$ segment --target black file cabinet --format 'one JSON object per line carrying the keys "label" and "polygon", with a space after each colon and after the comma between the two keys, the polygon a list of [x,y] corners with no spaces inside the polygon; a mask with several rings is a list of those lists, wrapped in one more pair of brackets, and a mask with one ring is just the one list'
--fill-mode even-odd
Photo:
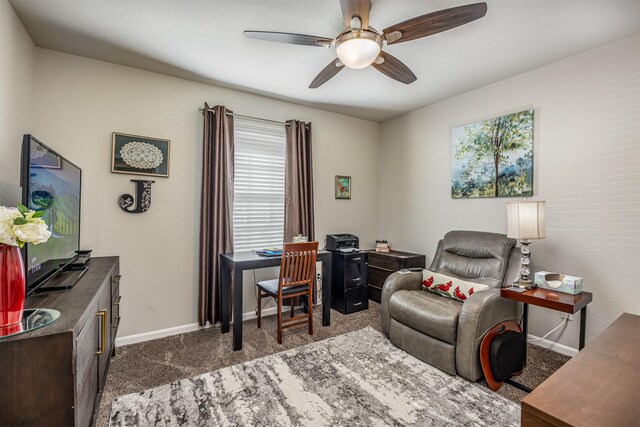
{"label": "black file cabinet", "polygon": [[332,272],[331,307],[343,314],[348,314],[363,310],[368,308],[367,263],[367,254],[362,252],[350,253],[332,252]]}

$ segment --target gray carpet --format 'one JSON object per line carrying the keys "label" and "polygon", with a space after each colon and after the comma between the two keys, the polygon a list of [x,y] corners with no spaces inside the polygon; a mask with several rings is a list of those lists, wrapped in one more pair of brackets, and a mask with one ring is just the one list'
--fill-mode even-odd
{"label": "gray carpet", "polygon": [[[283,345],[278,345],[276,339],[275,315],[263,319],[263,328],[257,329],[255,320],[245,322],[243,330],[244,341],[243,350],[236,352],[231,351],[231,334],[221,334],[217,327],[117,348],[117,354],[112,360],[96,421],[96,427],[107,427],[112,400],[116,397],[149,389],[199,375],[300,346],[357,330],[370,326],[377,330],[381,329],[380,306],[370,300],[370,309],[346,316],[332,310],[332,323],[330,327],[322,327],[320,309],[316,308],[315,336],[311,337],[303,326],[299,329],[293,328],[285,331]],[[537,386],[567,361],[568,357],[534,345],[529,345],[528,366],[536,368],[527,368],[518,380],[532,387]],[[525,396],[524,392],[505,384],[498,393],[517,403]]]}
{"label": "gray carpet", "polygon": [[417,359],[392,345],[381,332],[367,328],[195,377],[115,399],[112,404],[111,425],[119,427],[134,426],[210,426],[223,425],[310,426],[356,425],[369,426],[382,425],[479,426],[518,426],[520,418],[520,406],[476,383],[448,374]]}

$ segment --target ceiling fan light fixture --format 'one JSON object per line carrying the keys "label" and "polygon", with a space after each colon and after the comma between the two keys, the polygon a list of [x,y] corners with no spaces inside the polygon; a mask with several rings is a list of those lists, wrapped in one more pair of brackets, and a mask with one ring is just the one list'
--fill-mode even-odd
{"label": "ceiling fan light fixture", "polygon": [[339,37],[336,43],[336,53],[341,62],[347,67],[355,69],[361,69],[366,67],[373,63],[380,53],[382,45],[382,38],[376,33],[365,30],[358,30],[344,33]]}
{"label": "ceiling fan light fixture", "polygon": [[452,29],[484,17],[487,11],[487,4],[483,2],[459,6],[424,14],[404,21],[386,28],[381,32],[368,25],[372,0],[339,0],[345,29],[336,38],[320,37],[303,34],[269,31],[244,31],[247,37],[271,41],[309,46],[335,47],[338,58],[331,61],[314,79],[308,87],[312,89],[318,88],[345,68],[362,69],[371,66],[386,76],[405,84],[410,84],[417,80],[416,75],[402,62],[390,54],[382,50],[383,44],[387,45],[406,42],[426,37]]}

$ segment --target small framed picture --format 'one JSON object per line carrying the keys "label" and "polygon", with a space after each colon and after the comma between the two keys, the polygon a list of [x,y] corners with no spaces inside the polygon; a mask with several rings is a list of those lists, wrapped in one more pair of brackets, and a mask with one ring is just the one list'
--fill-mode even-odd
{"label": "small framed picture", "polygon": [[335,199],[351,199],[351,176],[335,176]]}
{"label": "small framed picture", "polygon": [[159,177],[169,177],[170,140],[168,140],[114,132],[112,146],[112,172],[116,173],[145,175]]}

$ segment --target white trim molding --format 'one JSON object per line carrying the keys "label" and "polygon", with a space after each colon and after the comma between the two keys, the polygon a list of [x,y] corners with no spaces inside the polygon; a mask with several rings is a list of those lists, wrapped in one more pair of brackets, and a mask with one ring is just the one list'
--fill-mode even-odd
{"label": "white trim molding", "polygon": [[[116,347],[119,347],[132,344],[166,337],[199,330],[219,327],[219,325],[211,325],[201,326],[197,323],[193,323],[180,326],[147,332],[126,336],[116,338],[115,343]],[[271,307],[262,310],[263,316],[274,315],[277,311],[277,307]],[[253,319],[257,317],[254,311],[243,313],[243,321]]]}
{"label": "white trim molding", "polygon": [[545,339],[540,339],[540,338],[530,334],[528,334],[529,338],[537,341],[528,343],[531,344],[546,348],[559,353],[572,357],[578,354],[578,350],[574,348]]}
{"label": "white trim molding", "polygon": [[118,347],[156,339],[179,334],[210,328],[212,327],[211,325],[201,326],[197,323],[185,325],[152,331],[126,336],[116,338],[115,342],[115,346]]}
{"label": "white trim molding", "polygon": [[[201,326],[197,323],[193,323],[185,325],[142,333],[116,338],[115,345],[118,347],[161,338],[184,333],[192,332],[204,329],[216,328],[220,325],[213,325]],[[529,334],[529,338],[537,341],[528,343],[536,345],[572,357],[578,353],[577,349],[545,339],[540,340],[539,337]],[[270,307],[262,310],[263,316],[275,315],[278,307]],[[243,313],[243,322],[257,317],[254,311]]]}
{"label": "white trim molding", "polygon": [[[115,346],[118,347],[161,338],[184,333],[207,329],[214,327],[219,327],[219,325],[213,325],[201,326],[197,323],[194,323],[185,325],[142,333],[116,338]],[[537,341],[528,344],[536,345],[572,357],[578,353],[577,349],[545,339],[539,340],[539,337],[529,334],[529,338]],[[277,307],[270,307],[262,310],[263,316],[276,314]],[[254,311],[243,313],[243,321],[254,319],[257,317]]]}

